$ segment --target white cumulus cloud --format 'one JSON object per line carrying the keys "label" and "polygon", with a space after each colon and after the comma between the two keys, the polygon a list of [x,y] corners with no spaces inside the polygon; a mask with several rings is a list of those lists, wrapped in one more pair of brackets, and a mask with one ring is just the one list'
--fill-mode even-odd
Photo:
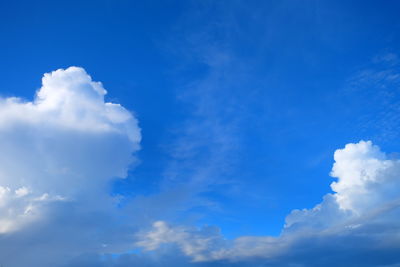
{"label": "white cumulus cloud", "polygon": [[[108,192],[108,187],[111,180],[117,177],[124,178],[130,165],[135,161],[134,154],[139,148],[141,135],[137,120],[133,114],[120,105],[105,102],[104,97],[106,92],[101,83],[93,81],[83,68],[72,67],[45,74],[42,80],[42,87],[37,91],[33,101],[26,101],[16,97],[0,99],[0,263],[9,266],[53,266],[61,260],[104,247],[106,242],[111,242],[116,233],[112,234],[116,212],[113,201]],[[23,257],[12,256],[12,251],[26,251]],[[27,249],[35,243],[35,248]]]}

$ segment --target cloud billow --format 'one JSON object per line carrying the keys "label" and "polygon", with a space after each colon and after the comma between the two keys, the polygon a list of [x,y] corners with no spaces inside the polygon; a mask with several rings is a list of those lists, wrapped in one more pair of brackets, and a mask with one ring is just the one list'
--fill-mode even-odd
{"label": "cloud billow", "polygon": [[[135,160],[134,154],[140,147],[141,134],[137,119],[128,111],[118,104],[104,102],[106,92],[101,83],[93,81],[83,68],[71,67],[45,74],[42,80],[42,86],[31,103],[18,98],[0,99],[0,263],[9,266],[28,266],[35,262],[37,266],[52,266],[87,251],[97,251],[107,248],[116,233],[105,229],[114,228],[116,213],[113,200],[108,193],[109,182],[116,177],[126,178],[128,168]],[[14,251],[25,251],[23,257],[15,257]]]}

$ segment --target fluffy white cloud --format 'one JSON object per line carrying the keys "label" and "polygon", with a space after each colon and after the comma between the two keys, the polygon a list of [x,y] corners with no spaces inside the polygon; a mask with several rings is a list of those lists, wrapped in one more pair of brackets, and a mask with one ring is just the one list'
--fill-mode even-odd
{"label": "fluffy white cloud", "polygon": [[357,220],[375,212],[400,203],[400,160],[396,159],[391,159],[370,141],[360,141],[359,143],[353,144],[347,144],[344,149],[338,149],[334,155],[335,162],[332,169],[331,175],[338,179],[330,185],[334,193],[326,195],[322,203],[310,210],[294,210],[286,219],[286,226],[287,230],[294,230],[292,228],[302,228],[307,227],[323,229]]}
{"label": "fluffy white cloud", "polygon": [[[61,259],[89,251],[95,251],[109,247],[108,242],[112,242],[113,236],[118,236],[114,229],[117,212],[107,190],[111,180],[117,177],[124,178],[130,165],[135,159],[133,153],[138,150],[141,136],[136,118],[119,104],[107,103],[103,100],[106,92],[101,83],[93,81],[83,68],[71,67],[45,74],[42,80],[42,86],[37,92],[33,101],[27,101],[17,98],[0,99],[0,255],[1,263],[11,266],[27,266],[30,261],[41,266],[52,266]],[[27,249],[32,242],[42,249],[39,254],[48,251],[46,259],[39,260],[42,256],[26,253],[24,257],[9,258],[13,251]],[[33,240],[47,238],[40,246]],[[45,242],[49,247],[44,247]]]}
{"label": "fluffy white cloud", "polygon": [[367,142],[362,141],[357,144],[349,144],[343,149],[337,150],[334,155],[335,161],[332,171],[332,176],[337,177],[338,181],[331,184],[332,190],[336,192],[335,197],[341,209],[350,210],[356,213],[361,214],[368,210],[372,209],[391,201],[394,201],[399,198],[400,175],[400,160],[387,158],[386,154],[380,151],[379,147],[375,146],[369,141]]}
{"label": "fluffy white cloud", "polygon": [[84,69],[77,67],[71,67],[65,70],[61,69],[57,70],[51,73],[46,73],[42,79],[42,86],[38,91],[33,102],[25,102],[18,98],[13,98],[1,99],[0,114],[0,126],[2,130],[8,129],[14,126],[21,125],[26,127],[54,129],[61,128],[64,130],[68,130],[96,133],[118,133],[129,137],[133,145],[137,145],[140,140],[140,131],[138,131],[137,122],[131,113],[118,104],[108,103],[103,102],[106,91],[100,82],[94,82]]}
{"label": "fluffy white cloud", "polygon": [[25,102],[17,98],[0,99],[0,145],[2,149],[0,155],[0,185],[8,187],[14,190],[23,186],[34,192],[54,194],[70,197],[80,193],[86,194],[95,191],[104,185],[106,181],[113,177],[125,177],[128,166],[133,160],[131,153],[139,149],[140,131],[137,125],[137,120],[125,109],[119,105],[104,102],[105,91],[100,83],[92,81],[90,76],[81,68],[71,67],[65,70],[61,69],[44,75],[43,80],[43,85],[38,92],[33,102]]}

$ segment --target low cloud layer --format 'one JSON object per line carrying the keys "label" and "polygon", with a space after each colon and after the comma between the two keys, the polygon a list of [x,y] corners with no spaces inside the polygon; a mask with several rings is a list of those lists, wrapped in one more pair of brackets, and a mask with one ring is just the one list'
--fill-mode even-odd
{"label": "low cloud layer", "polygon": [[297,210],[292,211],[286,218],[286,223],[280,236],[276,237],[248,236],[240,237],[234,240],[225,240],[217,229],[208,230],[177,226],[170,226],[165,222],[161,221],[154,223],[152,230],[142,233],[141,239],[137,244],[148,250],[155,250],[166,244],[174,244],[187,256],[195,262],[229,262],[240,265],[251,266],[256,263],[262,266],[381,266],[398,263],[400,259],[397,255],[400,251],[400,208],[400,160],[392,159],[369,141],[360,141],[359,143],[346,145],[344,149],[337,150],[334,156],[335,162],[331,174],[337,180],[331,184],[333,192],[324,196],[323,202],[311,209]]}
{"label": "low cloud layer", "polygon": [[65,70],[61,69],[44,75],[43,83],[32,102],[16,98],[0,99],[0,265],[9,266],[221,266],[396,266],[400,261],[400,176],[400,160],[384,153],[369,141],[349,144],[335,152],[331,176],[335,179],[331,186],[332,192],[324,196],[322,202],[311,209],[294,210],[288,215],[280,236],[243,236],[230,241],[225,238],[218,227],[211,226],[202,228],[174,225],[164,221],[157,221],[150,225],[135,224],[135,207],[128,205],[124,208],[118,207],[118,199],[109,195],[109,186],[113,179],[125,177],[128,169],[135,160],[134,153],[139,149],[141,136],[137,121],[131,113],[118,104],[104,102],[106,92],[101,83],[94,82],[82,68],[72,67]]}

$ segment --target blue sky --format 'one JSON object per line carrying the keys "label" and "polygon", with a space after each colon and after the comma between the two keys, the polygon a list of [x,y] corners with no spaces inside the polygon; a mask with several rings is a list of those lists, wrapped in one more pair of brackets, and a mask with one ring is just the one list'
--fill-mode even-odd
{"label": "blue sky", "polygon": [[[11,159],[9,164],[0,165],[0,180],[5,188],[27,188],[30,193],[39,184],[38,193],[54,194],[54,199],[83,199],[88,205],[83,212],[89,217],[116,218],[117,223],[99,223],[98,231],[119,227],[116,236],[134,236],[147,230],[157,221],[155,229],[190,233],[205,226],[218,229],[225,240],[236,240],[244,236],[282,238],[286,232],[296,231],[296,242],[286,255],[291,264],[302,266],[329,266],[311,261],[312,254],[295,254],[298,244],[313,243],[312,235],[298,242],[296,230],[286,230],[292,210],[313,209],[318,203],[331,203],[329,199],[349,192],[364,199],[350,189],[332,188],[332,164],[347,166],[342,158],[334,160],[334,152],[350,143],[357,144],[344,149],[348,154],[372,151],[367,158],[392,161],[396,165],[399,150],[400,106],[399,2],[393,1],[101,1],[0,1],[0,46],[1,100],[0,119],[7,125],[18,122],[11,130],[0,125],[0,143],[7,147],[2,157]],[[141,247],[152,252],[137,252],[137,248],[117,243],[111,251],[97,251],[92,248],[104,237],[87,240],[68,258],[61,248],[41,266],[52,266],[61,259],[72,262],[70,266],[101,266],[127,266],[140,256],[143,264],[169,265],[157,262],[152,253],[164,256],[177,247],[183,251],[182,266],[201,264],[212,266],[221,260],[231,260],[232,256],[214,257],[188,253],[185,242],[164,236],[162,242],[176,244],[161,250],[149,241],[136,241]],[[86,188],[75,192],[58,187],[51,175],[46,181],[36,180],[25,187],[22,182],[14,184],[1,176],[2,171],[25,181],[48,174],[35,174],[42,164],[67,181],[65,187]],[[91,81],[100,81],[107,92],[105,101],[120,104],[124,110],[110,111],[104,101],[95,104],[88,95],[74,99],[89,88],[97,88]],[[88,182],[96,176],[104,176],[104,198],[113,197],[115,207],[99,212],[93,200],[97,198],[97,183]],[[400,242],[396,240],[380,252],[382,262],[370,260],[374,266],[396,266],[400,259],[394,255],[398,250]],[[18,96],[21,103],[36,103],[39,111],[53,103],[61,109],[36,115],[22,107],[5,101]],[[322,250],[358,266],[360,257],[368,254],[360,245],[346,258],[340,251]],[[79,211],[58,203],[44,214],[71,214],[79,217]],[[110,262],[78,263],[85,254],[104,255]],[[11,167],[21,156],[26,154],[27,172],[12,172]],[[362,217],[356,205],[336,197],[337,205]],[[251,255],[234,262],[239,266],[254,266],[260,255]],[[93,136],[91,130],[107,126],[124,134],[118,137],[108,132]],[[278,256],[268,256],[261,266],[286,266]],[[353,234],[347,236],[335,235],[331,238],[340,244],[356,239]],[[68,229],[85,230],[80,226],[97,222],[75,220]],[[25,243],[18,243],[24,234],[9,237],[17,249],[24,248]],[[15,266],[25,265],[7,254],[5,263]],[[41,81],[42,75],[63,68],[58,74],[51,74],[47,85]],[[375,178],[385,189],[394,179]],[[55,92],[64,85],[66,89],[58,94],[44,93],[35,100],[35,92]],[[370,140],[387,154],[381,157],[372,144],[358,142]],[[127,261],[110,260],[106,255],[125,255]],[[344,180],[351,176],[351,172],[336,171],[338,177]],[[26,239],[36,242],[43,233],[35,232]],[[45,222],[61,232],[60,222]],[[400,197],[399,188],[384,194]],[[370,207],[382,207],[388,203],[382,200]],[[51,242],[65,244],[63,235]],[[97,165],[104,165],[100,174],[94,171]],[[196,240],[197,235],[184,234],[185,238]],[[82,68],[64,72],[70,65]],[[66,102],[53,102],[60,95]],[[88,183],[78,182],[87,176]],[[356,166],[369,166],[373,163],[360,164]],[[400,173],[393,167],[394,176]]]}

